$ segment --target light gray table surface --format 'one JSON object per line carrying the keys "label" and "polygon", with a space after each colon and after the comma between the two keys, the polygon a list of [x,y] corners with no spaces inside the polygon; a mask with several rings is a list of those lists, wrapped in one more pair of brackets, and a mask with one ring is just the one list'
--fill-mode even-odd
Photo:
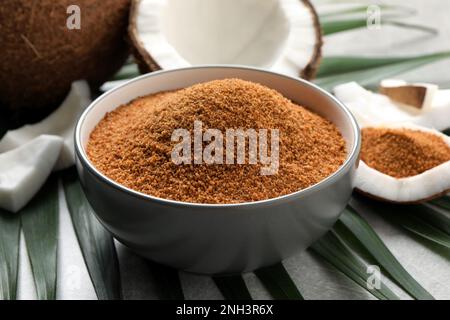
{"label": "light gray table surface", "polygon": [[[441,33],[437,36],[432,36],[419,32],[386,26],[378,30],[362,30],[326,37],[324,51],[326,56],[338,54],[347,55],[413,55],[450,49],[450,20],[448,16],[450,5],[449,0],[411,0],[407,2],[398,0],[390,0],[383,3],[405,5],[417,9],[418,14],[403,21],[425,24],[437,28]],[[403,231],[387,223],[376,215],[366,212],[364,215],[393,253],[407,270],[428,290],[438,299],[450,299],[450,261],[433,251],[423,242],[419,242]],[[285,261],[284,264],[306,299],[372,299],[372,296],[339,272],[308,252],[303,252]],[[65,204],[62,202],[60,213],[60,232],[58,276],[58,299],[95,299],[95,293],[84,265]],[[116,242],[118,251],[125,299],[157,299],[152,277],[144,260]],[[181,278],[184,292],[187,299],[223,299],[210,277],[182,273]],[[405,74],[404,78],[419,81],[426,81],[450,84],[450,59]],[[19,298],[26,299],[35,298],[34,287],[26,251],[22,242],[19,278]],[[270,299],[269,295],[257,278],[252,273],[243,275],[254,299]],[[409,297],[398,292],[404,299]]]}

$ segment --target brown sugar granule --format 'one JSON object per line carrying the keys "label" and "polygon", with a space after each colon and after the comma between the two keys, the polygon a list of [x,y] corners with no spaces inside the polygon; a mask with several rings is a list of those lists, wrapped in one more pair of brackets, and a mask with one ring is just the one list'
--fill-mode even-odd
{"label": "brown sugar granule", "polygon": [[402,178],[417,175],[450,160],[450,147],[442,138],[431,133],[416,130],[408,129],[372,128],[364,128],[362,131],[362,142],[361,159],[369,166],[383,173],[396,178]]}
{"label": "brown sugar granule", "polygon": [[[346,152],[344,139],[333,124],[314,113],[290,101],[277,92],[259,84],[236,79],[225,79],[199,84],[188,88],[170,92],[165,92],[139,98],[108,113],[92,132],[87,148],[88,157],[97,168],[108,177],[129,188],[157,197],[187,202],[204,203],[238,203],[262,200],[285,195],[316,184],[336,171],[345,162]],[[225,135],[225,129],[278,129],[280,137],[279,150],[279,169],[277,175],[260,175],[261,164],[248,164],[176,165],[171,160],[171,153],[176,143],[170,140],[174,129],[183,128],[192,132],[195,120],[203,121],[203,129],[218,129]],[[227,149],[224,144],[224,156]]]}

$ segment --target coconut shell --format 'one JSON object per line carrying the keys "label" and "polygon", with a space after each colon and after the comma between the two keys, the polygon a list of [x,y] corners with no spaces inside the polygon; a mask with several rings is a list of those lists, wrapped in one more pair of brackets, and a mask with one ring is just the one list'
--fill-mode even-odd
{"label": "coconut shell", "polygon": [[[132,0],[131,10],[130,11],[129,36],[132,46],[132,51],[141,73],[146,73],[161,70],[161,67],[144,47],[139,38],[136,27],[137,11],[141,0]],[[299,70],[299,76],[304,79],[311,80],[315,78],[318,69],[321,61],[323,40],[322,36],[322,32],[318,15],[312,3],[308,0],[299,0],[311,11],[314,22],[317,40],[312,57],[308,64],[301,70]]]}
{"label": "coconut shell", "polygon": [[425,99],[427,92],[427,88],[413,85],[403,85],[405,86],[391,87],[386,87],[380,86],[379,91],[380,93],[389,97],[394,101],[414,107],[418,109],[422,109]]}
{"label": "coconut shell", "polygon": [[131,47],[132,52],[140,72],[144,74],[147,73],[157,71],[162,69],[159,64],[158,64],[144,47],[139,38],[136,26],[136,22],[138,13],[139,4],[141,0],[132,0],[131,3],[128,31],[129,38],[132,46]]}
{"label": "coconut shell", "polygon": [[[2,0],[0,8],[0,42],[2,46],[0,53],[0,107],[2,112],[7,111],[27,120],[37,120],[55,109],[63,100],[69,91],[73,80],[86,79],[94,89],[105,81],[121,67],[129,54],[129,47],[126,40],[130,0],[41,0],[37,1],[23,0]],[[67,25],[68,14],[66,9],[71,5],[78,5],[81,10],[81,29],[68,30]]]}
{"label": "coconut shell", "polygon": [[304,5],[311,11],[313,17],[317,40],[314,50],[313,57],[303,70],[300,71],[300,77],[307,80],[313,80],[316,76],[322,57],[322,50],[323,42],[322,31],[319,19],[317,12],[312,4],[309,0],[301,0]]}

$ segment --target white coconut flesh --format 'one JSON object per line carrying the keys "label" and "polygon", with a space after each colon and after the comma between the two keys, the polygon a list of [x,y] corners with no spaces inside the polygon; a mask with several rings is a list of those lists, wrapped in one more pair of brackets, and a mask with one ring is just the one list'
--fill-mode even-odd
{"label": "white coconut flesh", "polygon": [[[450,160],[444,163],[428,170],[418,175],[402,178],[394,178],[368,166],[362,159],[356,173],[355,188],[359,191],[373,198],[384,201],[398,203],[419,203],[439,197],[450,191]],[[430,133],[440,137],[450,146],[450,137],[435,130],[412,124],[404,123],[402,124],[382,124],[369,127],[378,128],[410,129]]]}
{"label": "white coconut flesh", "polygon": [[90,91],[89,87],[85,81],[73,82],[71,90],[66,98],[59,108],[42,121],[32,125],[26,125],[15,130],[8,131],[6,135],[0,140],[0,153],[12,150],[26,143],[43,134],[56,136],[62,138],[64,142],[63,146],[54,169],[57,170],[69,167],[74,164],[74,150],[73,137],[75,125],[77,120],[83,111],[90,103]]}
{"label": "white coconut flesh", "polygon": [[337,98],[347,106],[357,119],[361,127],[385,123],[391,123],[408,122],[422,126],[442,131],[450,128],[450,90],[437,90],[434,94],[429,107],[422,111],[413,112],[410,108],[406,108],[401,104],[395,102],[385,95],[374,93],[366,89],[354,82],[343,84],[334,88],[334,92]]}
{"label": "white coconut flesh", "polygon": [[41,187],[45,182],[52,171],[60,153],[63,143],[63,139],[57,136],[41,135],[16,149],[0,154],[0,208],[15,212],[23,208]]}
{"label": "white coconut flesh", "polygon": [[308,68],[313,68],[320,56],[321,38],[316,12],[308,2],[300,0],[144,0],[136,0],[132,12],[130,31],[131,37],[138,50],[157,67],[164,69],[169,69],[204,64],[235,64],[269,68],[285,74],[296,76],[300,75]]}

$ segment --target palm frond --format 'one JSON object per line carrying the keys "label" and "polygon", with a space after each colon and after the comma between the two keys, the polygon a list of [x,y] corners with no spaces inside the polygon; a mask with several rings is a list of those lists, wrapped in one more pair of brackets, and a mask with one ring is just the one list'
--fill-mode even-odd
{"label": "palm frond", "polygon": [[370,253],[377,262],[393,280],[412,296],[417,299],[434,299],[432,295],[425,290],[404,268],[390,251],[372,228],[353,208],[349,207],[341,216],[340,221],[361,243]]}
{"label": "palm frond", "polygon": [[147,261],[150,273],[153,277],[155,284],[157,288],[160,299],[165,300],[183,300],[185,299],[180,279],[178,270],[153,262]]}
{"label": "palm frond", "polygon": [[243,278],[239,275],[232,275],[230,276],[214,276],[213,279],[216,285],[226,300],[253,300]]}
{"label": "palm frond", "polygon": [[[327,36],[347,31],[364,28],[368,28],[367,22],[367,18],[362,18],[343,19],[329,20],[322,20],[320,24],[321,24],[322,31],[324,36]],[[393,20],[384,20],[381,22],[381,26],[388,25],[396,26],[397,27],[415,30],[435,35],[439,32],[435,29],[427,26],[415,24],[407,23],[399,21]]]}
{"label": "palm frond", "polygon": [[400,298],[392,292],[388,286],[380,279],[381,286],[378,288],[375,286],[369,286],[368,283],[370,275],[368,272],[368,264],[345,245],[342,239],[337,236],[335,232],[328,232],[325,236],[311,246],[310,249],[333,266],[351,279],[378,299],[383,300],[399,300]]}
{"label": "palm frond", "polygon": [[281,300],[303,300],[303,297],[292,279],[289,274],[284,267],[282,263],[278,263],[278,264],[260,269],[254,272],[274,299]]}
{"label": "palm frond", "polygon": [[15,300],[17,292],[18,267],[20,236],[20,216],[0,209],[0,300]]}
{"label": "palm frond", "polygon": [[364,86],[373,88],[378,86],[379,82],[382,80],[443,59],[450,58],[450,52],[440,52],[432,54],[410,57],[368,57],[346,56],[339,56],[324,58],[320,67],[315,83],[325,89],[330,91],[336,86],[343,83],[354,81]]}
{"label": "palm frond", "polygon": [[72,220],[74,228],[86,265],[97,295],[100,300],[116,300],[122,297],[119,266],[116,250],[112,236],[98,221],[81,188],[76,171],[73,169],[69,169],[62,174],[65,197]]}
{"label": "palm frond", "polygon": [[58,233],[59,218],[58,187],[58,181],[56,176],[52,175],[36,195],[20,213],[24,235],[36,287],[38,299],[43,300],[52,300],[56,299],[57,259]]}
{"label": "palm frond", "polygon": [[[321,12],[319,7],[319,17],[322,22],[328,19],[335,19],[345,17],[349,15],[367,15],[367,11],[370,5],[371,4],[367,4],[345,8],[337,8],[333,10],[329,10],[328,12]],[[383,17],[395,18],[406,17],[416,14],[416,10],[409,7],[398,5],[391,5],[381,4],[376,6],[382,11]]]}

